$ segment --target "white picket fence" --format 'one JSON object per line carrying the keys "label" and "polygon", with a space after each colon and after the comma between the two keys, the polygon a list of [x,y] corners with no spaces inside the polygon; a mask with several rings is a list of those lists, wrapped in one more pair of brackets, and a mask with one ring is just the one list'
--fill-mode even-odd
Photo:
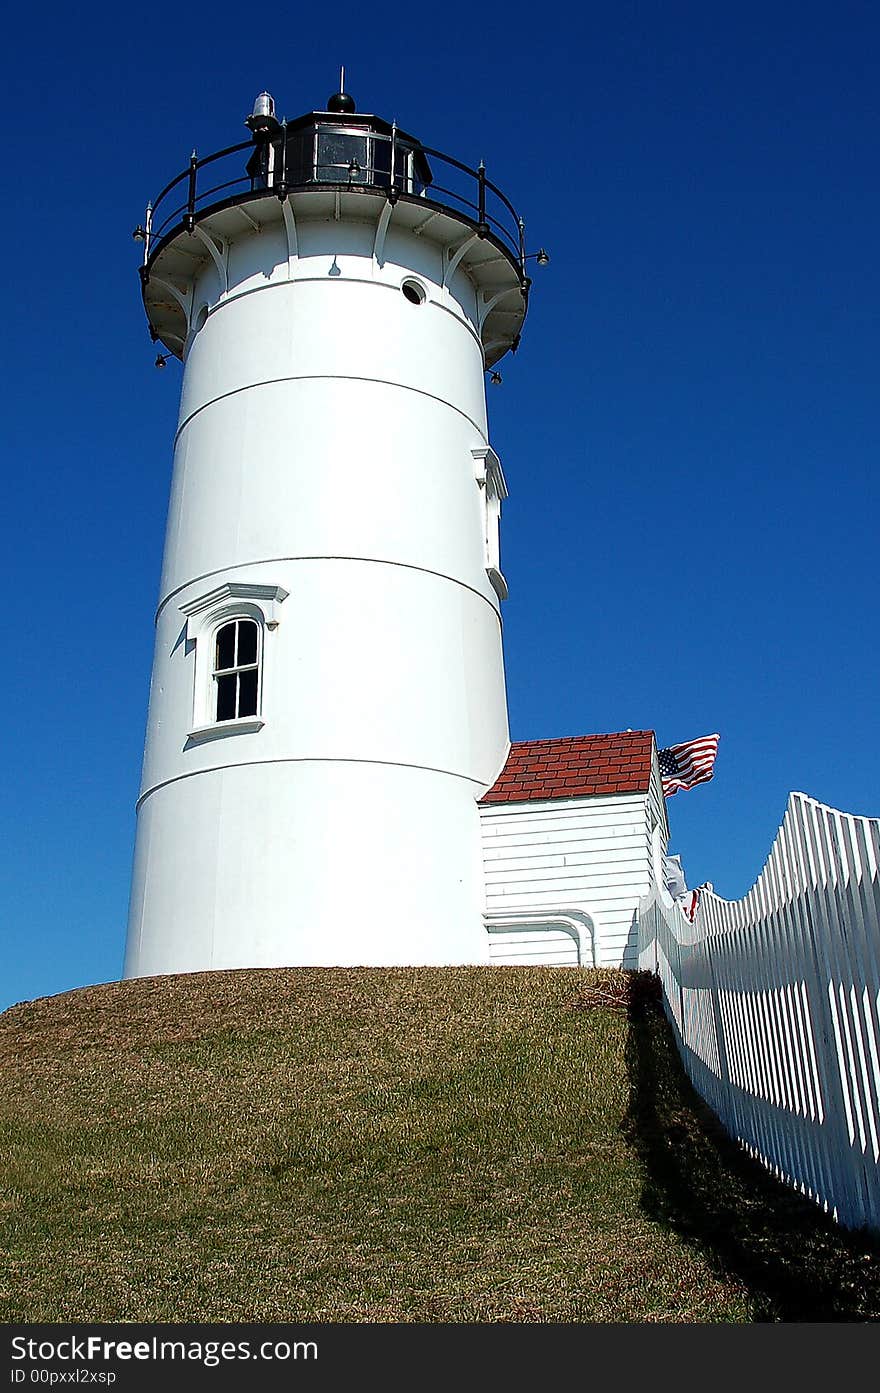
{"label": "white picket fence", "polygon": [[799,793],[792,793],[767,863],[751,891],[740,901],[728,901],[703,890],[693,925],[654,893],[639,906],[639,966],[660,974],[666,1008],[690,1079],[728,1131],[777,1175],[813,1198],[847,1227],[880,1227],[880,820],[843,814]]}

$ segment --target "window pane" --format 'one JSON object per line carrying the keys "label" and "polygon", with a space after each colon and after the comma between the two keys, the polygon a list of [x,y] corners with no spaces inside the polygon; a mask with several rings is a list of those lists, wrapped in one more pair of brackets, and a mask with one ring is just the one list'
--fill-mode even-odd
{"label": "window pane", "polygon": [[239,621],[239,632],[237,666],[245,666],[257,662],[257,625],[249,621]]}
{"label": "window pane", "polygon": [[240,717],[256,715],[257,711],[257,696],[258,674],[257,669],[252,669],[239,673],[239,709],[238,713]]}
{"label": "window pane", "polygon": [[[314,177],[313,164],[315,135],[311,128],[301,132],[288,134],[286,171],[288,185],[296,185],[309,181]],[[282,140],[276,142],[275,159],[276,181],[280,179],[282,168]]]}
{"label": "window pane", "polygon": [[317,180],[325,182],[352,183],[369,183],[367,139],[365,135],[353,132],[320,130],[318,137]]}
{"label": "window pane", "polygon": [[223,626],[218,632],[216,644],[216,655],[215,670],[222,670],[232,668],[235,664],[235,638],[236,622]]}
{"label": "window pane", "polygon": [[233,674],[216,679],[217,689],[217,721],[234,719],[236,714],[236,687],[237,677]]}

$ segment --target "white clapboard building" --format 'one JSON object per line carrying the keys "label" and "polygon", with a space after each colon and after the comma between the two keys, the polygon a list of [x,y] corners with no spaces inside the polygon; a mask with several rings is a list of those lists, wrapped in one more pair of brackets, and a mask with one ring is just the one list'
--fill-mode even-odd
{"label": "white clapboard building", "polygon": [[647,889],[667,828],[650,732],[510,746],[500,612],[507,590],[499,560],[499,521],[507,485],[488,433],[485,376],[520,342],[534,266],[547,264],[546,251],[527,252],[523,221],[483,167],[468,168],[379,117],[359,113],[342,90],[321,110],[281,122],[267,93],[256,101],[245,141],[189,163],[152,203],[134,236],[143,243],[142,296],[159,367],[179,359],[182,378],[137,826],[125,972],[129,976],[249,966],[633,961],[631,909]]}
{"label": "white clapboard building", "polygon": [[638,951],[636,913],[639,900],[663,882],[662,858],[668,842],[668,824],[654,737],[651,731],[626,732],[513,743],[502,775],[480,803],[487,925],[491,960],[497,963],[540,963],[636,967]]}

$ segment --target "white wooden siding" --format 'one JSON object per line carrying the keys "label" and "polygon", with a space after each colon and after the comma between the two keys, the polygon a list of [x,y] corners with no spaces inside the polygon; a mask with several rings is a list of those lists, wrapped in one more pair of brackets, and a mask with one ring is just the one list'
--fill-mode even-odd
{"label": "white wooden siding", "polygon": [[[651,885],[650,818],[647,793],[486,804],[480,807],[485,878],[487,914],[563,911],[569,909],[589,914],[595,922],[600,966],[636,966],[636,948],[633,925],[637,905]],[[548,940],[534,948],[542,954],[540,961],[572,962],[570,945]]]}
{"label": "white wooden siding", "polygon": [[536,930],[490,931],[490,962],[494,965],[547,965],[578,966],[580,961],[577,942],[571,935],[559,930]]}

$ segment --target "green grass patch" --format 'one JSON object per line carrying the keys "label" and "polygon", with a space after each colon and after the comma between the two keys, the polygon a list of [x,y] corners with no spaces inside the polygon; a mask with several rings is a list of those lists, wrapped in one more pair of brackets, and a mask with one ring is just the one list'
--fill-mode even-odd
{"label": "green grass patch", "polygon": [[769,1179],[722,1136],[683,1078],[665,1022],[645,979],[620,973],[532,968],[290,969],[202,974],[106,985],[18,1006],[0,1017],[0,1318],[4,1321],[369,1321],[732,1322],[797,1319],[876,1319],[880,1313],[876,1244],[839,1230],[811,1205]]}

